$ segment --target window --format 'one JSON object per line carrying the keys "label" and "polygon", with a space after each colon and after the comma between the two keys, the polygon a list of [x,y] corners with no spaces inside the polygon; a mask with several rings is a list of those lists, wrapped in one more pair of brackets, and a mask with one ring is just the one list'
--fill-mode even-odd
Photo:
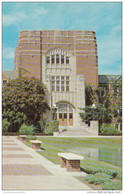
{"label": "window", "polygon": [[64,81],[61,80],[61,91],[64,91]]}
{"label": "window", "polygon": [[69,81],[66,81],[66,91],[69,91]]}
{"label": "window", "polygon": [[73,119],[73,113],[69,113],[69,119]]}
{"label": "window", "polygon": [[46,58],[46,63],[49,64],[50,62],[50,57],[48,55]]}
{"label": "window", "polygon": [[60,81],[57,80],[56,83],[56,91],[59,91],[60,89]]}
{"label": "window", "polygon": [[64,64],[64,55],[61,55],[61,64]]}
{"label": "window", "polygon": [[51,79],[51,87],[52,91],[69,91],[69,82],[70,84],[69,80],[69,76],[52,76]]}
{"label": "window", "polygon": [[59,114],[59,119],[62,119],[62,113]]}
{"label": "window", "polygon": [[[70,104],[64,103],[59,103],[58,105],[57,103],[58,110],[57,108],[57,112],[61,114],[64,113],[69,113],[71,119],[72,117],[73,119],[73,108]],[[65,114],[65,118],[68,118],[66,116]]]}
{"label": "window", "polygon": [[55,91],[55,81],[52,81],[52,91]]}
{"label": "window", "polygon": [[54,64],[55,62],[54,55],[52,55],[51,58],[51,63]]}
{"label": "window", "polygon": [[64,119],[68,118],[67,117],[67,113],[64,113]]}
{"label": "window", "polygon": [[69,58],[70,57],[66,56],[66,64],[69,64]]}
{"label": "window", "polygon": [[46,55],[46,64],[69,64],[70,58],[68,53],[64,51],[62,53],[62,51],[58,53],[58,51],[51,51],[53,52],[48,52]]}
{"label": "window", "polygon": [[59,55],[57,53],[56,58],[56,64],[59,64]]}

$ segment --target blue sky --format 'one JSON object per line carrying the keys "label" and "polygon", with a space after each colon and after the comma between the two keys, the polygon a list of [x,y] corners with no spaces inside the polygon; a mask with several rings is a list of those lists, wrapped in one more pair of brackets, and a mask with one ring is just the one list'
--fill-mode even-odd
{"label": "blue sky", "polygon": [[121,43],[122,39],[121,34],[122,16],[121,3],[119,2],[83,2],[39,2],[35,3],[31,2],[12,2],[3,2],[2,5],[2,51],[3,56],[2,61],[2,66],[3,70],[13,70],[14,66],[14,50],[17,45],[18,39],[18,33],[22,30],[44,30],[46,29],[51,30],[58,29],[65,30],[92,30],[96,32],[97,41],[98,49],[98,58],[99,74],[114,74],[116,75],[121,74],[122,59],[121,52]]}

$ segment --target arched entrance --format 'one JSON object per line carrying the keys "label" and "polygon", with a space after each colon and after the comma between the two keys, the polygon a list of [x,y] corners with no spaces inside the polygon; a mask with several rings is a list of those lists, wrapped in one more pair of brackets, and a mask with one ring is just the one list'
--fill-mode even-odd
{"label": "arched entrance", "polygon": [[57,105],[57,120],[59,121],[59,125],[62,126],[73,126],[73,108],[70,104],[66,103],[57,103],[56,107]]}

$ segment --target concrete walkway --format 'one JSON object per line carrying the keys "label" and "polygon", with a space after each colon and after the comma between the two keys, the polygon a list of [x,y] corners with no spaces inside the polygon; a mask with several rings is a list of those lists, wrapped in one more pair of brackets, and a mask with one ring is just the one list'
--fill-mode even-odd
{"label": "concrete walkway", "polygon": [[67,172],[66,169],[60,167],[60,165],[56,165],[49,161],[44,157],[39,154],[34,150],[30,148],[20,141],[15,137],[8,137],[4,136],[2,140],[3,140],[3,155],[2,159],[3,165],[2,189],[5,190],[92,190],[88,186],[84,184],[75,178],[73,177],[78,176],[84,176],[87,175],[83,172]]}

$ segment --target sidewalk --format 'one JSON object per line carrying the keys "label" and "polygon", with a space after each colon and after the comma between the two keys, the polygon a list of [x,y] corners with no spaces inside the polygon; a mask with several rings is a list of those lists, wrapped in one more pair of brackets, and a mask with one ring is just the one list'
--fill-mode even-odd
{"label": "sidewalk", "polygon": [[3,165],[2,189],[5,190],[92,190],[88,186],[82,183],[73,176],[85,176],[85,172],[67,172],[66,169],[60,167],[60,165],[56,165],[49,161],[34,150],[30,148],[20,141],[15,137],[8,137],[4,136],[3,139],[3,155],[2,159]]}

